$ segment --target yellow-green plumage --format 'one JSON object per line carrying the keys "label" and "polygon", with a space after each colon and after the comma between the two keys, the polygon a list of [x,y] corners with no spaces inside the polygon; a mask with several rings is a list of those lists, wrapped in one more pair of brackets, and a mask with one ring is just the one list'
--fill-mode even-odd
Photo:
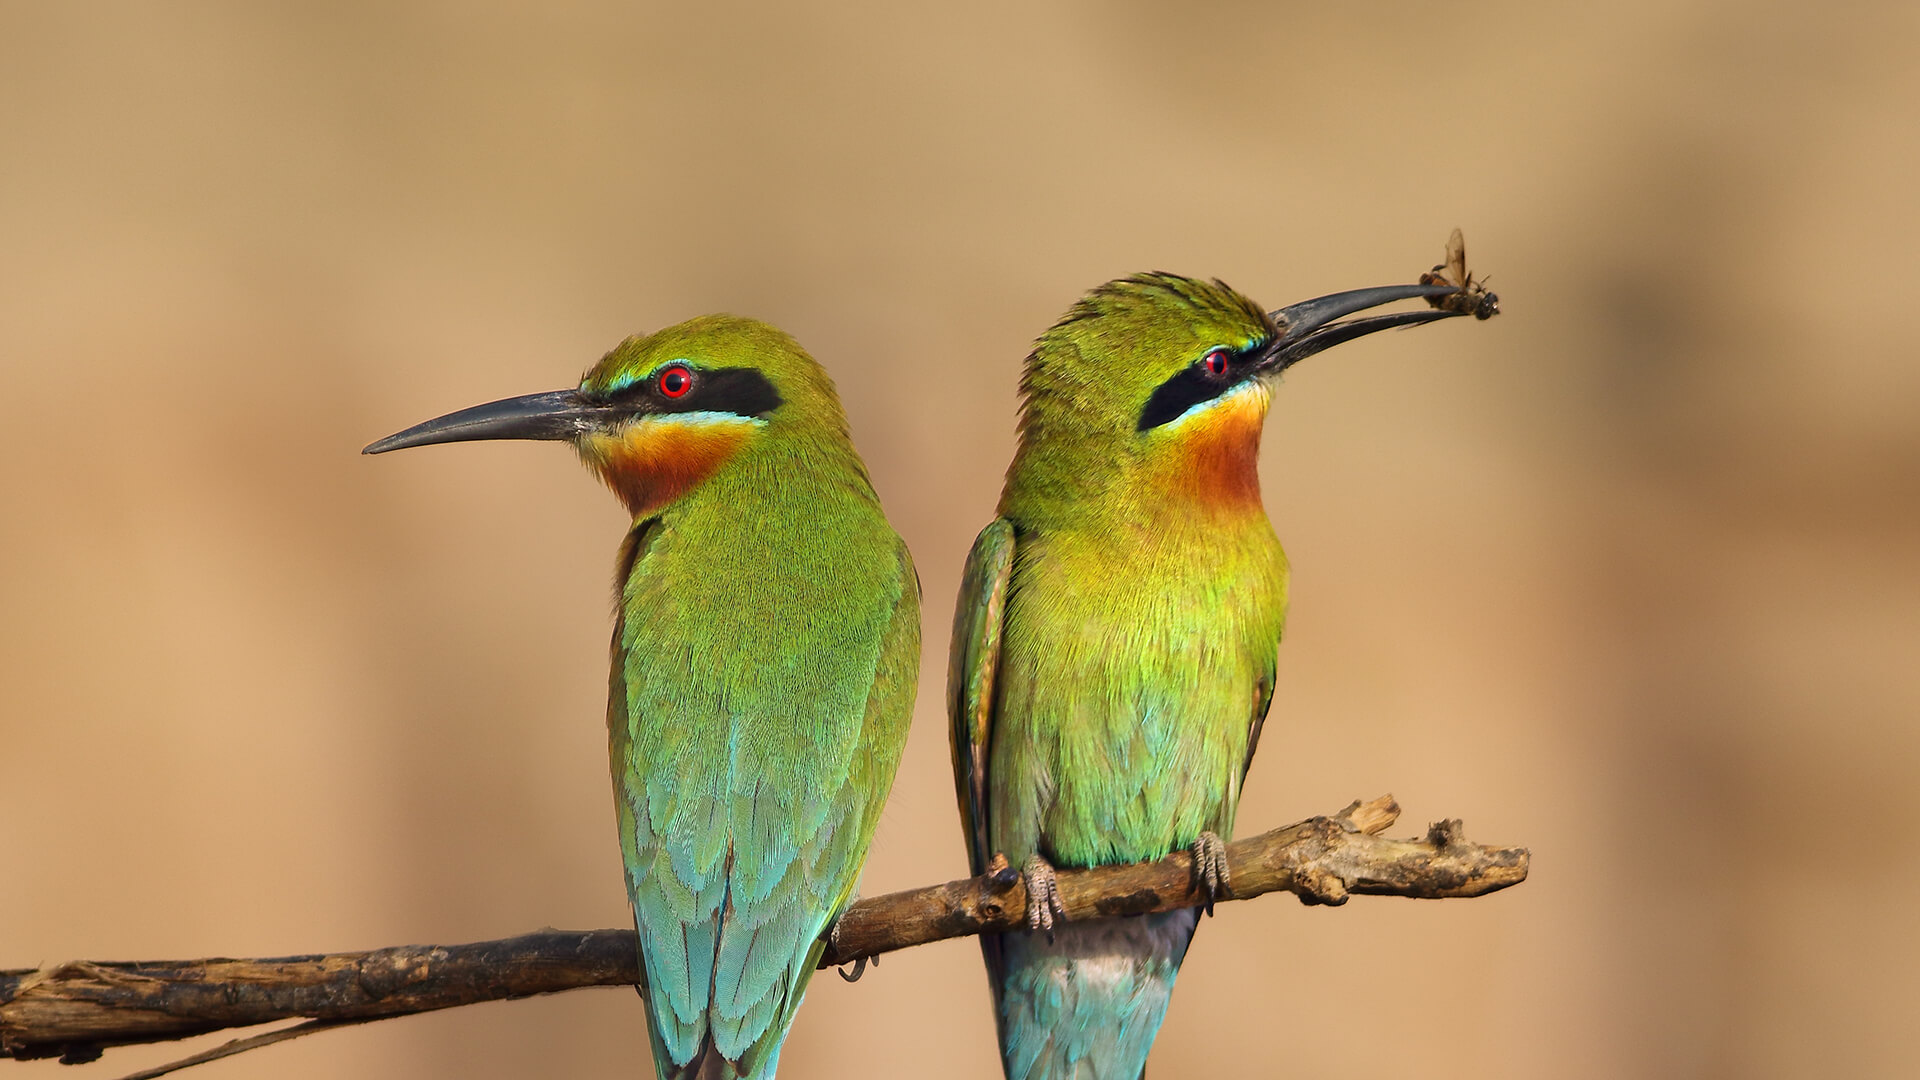
{"label": "yellow-green plumage", "polygon": [[790,1017],[821,953],[821,936],[850,896],[903,748],[918,671],[918,590],[906,550],[887,523],[845,432],[844,419],[825,375],[790,339],[758,324],[727,322],[616,350],[586,382],[608,382],[689,354],[708,367],[755,366],[786,400],[706,481],[638,525],[623,572],[609,710],[610,745],[622,843],[644,957],[656,1054],[663,1074],[771,1076]]}
{"label": "yellow-green plumage", "polygon": [[652,1046],[662,1078],[772,1078],[787,1029],[823,948],[822,937],[852,894],[907,735],[918,670],[919,591],[908,552],[882,515],[826,373],[787,334],[750,320],[715,315],[624,342],[587,373],[578,390],[500,403],[443,419],[460,433],[512,416],[510,437],[566,438],[635,514],[619,559],[608,715],[610,757],[622,854],[639,937]]}
{"label": "yellow-green plumage", "polygon": [[[1229,834],[1256,726],[1265,711],[1286,604],[1286,560],[1261,508],[1253,469],[1267,393],[1257,382],[1172,423],[1139,430],[1140,413],[1157,386],[1213,349],[1255,350],[1278,333],[1266,314],[1223,286],[1161,275],[1112,283],[1093,293],[1040,340],[1027,364],[1021,443],[995,521],[975,543],[956,621],[954,704],[957,775],[976,870],[996,851],[1018,865],[1034,853],[1059,866],[1087,866],[1154,858],[1193,844],[1203,831]],[[994,990],[1005,1070],[1010,1078],[1135,1077],[1140,1072],[1194,926],[1194,912],[1101,921],[983,940]]]}
{"label": "yellow-green plumage", "polygon": [[[949,690],[958,795],[975,873],[997,852],[1028,871],[1031,896],[1047,867],[1141,861],[1230,835],[1243,779],[1268,707],[1287,604],[1287,562],[1261,504],[1256,459],[1273,376],[1301,356],[1372,330],[1450,317],[1446,312],[1403,313],[1337,324],[1330,320],[1391,300],[1446,293],[1415,286],[1339,294],[1270,314],[1223,284],[1152,273],[1109,283],[1089,294],[1037,342],[1024,371],[1021,439],[994,522],[981,533],[967,564],[955,619]],[[1196,910],[983,937],[1006,1075],[1012,1080],[1135,1080],[1142,1070],[1197,921]]]}

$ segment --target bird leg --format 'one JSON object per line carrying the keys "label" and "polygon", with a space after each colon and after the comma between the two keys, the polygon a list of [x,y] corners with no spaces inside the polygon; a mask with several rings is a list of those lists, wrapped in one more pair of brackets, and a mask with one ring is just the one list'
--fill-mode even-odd
{"label": "bird leg", "polygon": [[1047,860],[1037,853],[1029,856],[1023,865],[1021,873],[1027,891],[1026,920],[1030,931],[1045,930],[1051,945],[1056,921],[1065,921],[1065,912],[1058,888],[1055,870]]}
{"label": "bird leg", "polygon": [[1230,873],[1226,855],[1226,845],[1216,833],[1203,830],[1190,848],[1196,889],[1205,895],[1205,913],[1212,917],[1215,899],[1231,897]]}

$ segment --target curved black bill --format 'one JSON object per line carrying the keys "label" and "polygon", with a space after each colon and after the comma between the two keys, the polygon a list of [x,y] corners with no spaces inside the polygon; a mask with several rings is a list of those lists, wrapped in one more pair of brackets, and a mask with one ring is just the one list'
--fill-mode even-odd
{"label": "curved black bill", "polygon": [[1467,312],[1430,309],[1371,316],[1340,322],[1341,317],[1398,300],[1446,296],[1460,291],[1451,285],[1396,285],[1344,291],[1290,305],[1271,313],[1281,332],[1262,365],[1274,373],[1325,349],[1380,330],[1420,324],[1460,316]]}
{"label": "curved black bill", "polygon": [[377,454],[404,448],[439,443],[492,440],[571,440],[592,427],[607,407],[584,398],[577,390],[571,389],[504,399],[459,410],[400,431],[366,446],[362,454]]}

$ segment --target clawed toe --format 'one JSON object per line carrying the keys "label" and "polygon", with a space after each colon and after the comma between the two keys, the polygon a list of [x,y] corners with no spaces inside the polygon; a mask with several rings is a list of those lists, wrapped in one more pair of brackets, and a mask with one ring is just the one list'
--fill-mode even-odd
{"label": "clawed toe", "polygon": [[1065,922],[1065,911],[1059,892],[1054,868],[1037,853],[1027,859],[1022,868],[1021,875],[1025,882],[1027,895],[1026,920],[1030,931],[1046,931],[1051,944],[1055,922]]}
{"label": "clawed toe", "polygon": [[[858,982],[869,965],[877,969],[880,964],[880,958],[877,954],[870,956],[861,956],[852,963],[852,969],[850,974],[845,965],[835,968],[836,972],[845,981],[849,983]],[[839,931],[839,924],[837,920],[828,932],[828,941],[831,948],[838,954],[840,944]]]}
{"label": "clawed toe", "polygon": [[1226,855],[1226,846],[1219,836],[1209,831],[1203,831],[1191,846],[1195,886],[1205,897],[1204,909],[1207,915],[1212,916],[1216,899],[1231,897],[1230,873]]}

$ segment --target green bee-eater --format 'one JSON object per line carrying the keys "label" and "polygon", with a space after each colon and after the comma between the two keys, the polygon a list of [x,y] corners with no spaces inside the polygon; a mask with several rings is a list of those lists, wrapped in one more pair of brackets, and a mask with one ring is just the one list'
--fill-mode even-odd
{"label": "green bee-eater", "polygon": [[850,898],[903,750],[916,688],[919,646],[919,590],[908,552],[882,513],[829,377],[792,337],[762,322],[711,315],[621,343],[588,371],[577,388],[498,401],[432,420],[372,444],[369,453],[440,442],[488,439],[566,440],[631,511],[632,525],[618,555],[608,725],[616,813],[645,981],[642,992],[661,1078],[771,1078],[785,1035],[824,946],[823,935]]}
{"label": "green bee-eater", "polygon": [[1025,366],[1019,443],[994,520],[978,537],[966,565],[955,619],[949,685],[956,782],[973,870],[981,874],[998,852],[1027,879],[1029,931],[982,938],[994,996],[1004,1069],[1009,1080],[1135,1080],[1140,1076],[1199,916],[1197,910],[1058,925],[1053,869],[1146,860],[1189,848],[1209,898],[1228,885],[1223,846],[1269,703],[1288,596],[1288,562],[1262,507],[1256,457],[1272,384],[1285,367],[1327,347],[1377,330],[1446,318],[1461,312],[1425,310],[1333,321],[1397,299],[1448,296],[1449,286],[1395,286],[1326,296],[1271,313],[1222,284],[1155,273],[1110,282],[1085,297],[1038,340]]}

